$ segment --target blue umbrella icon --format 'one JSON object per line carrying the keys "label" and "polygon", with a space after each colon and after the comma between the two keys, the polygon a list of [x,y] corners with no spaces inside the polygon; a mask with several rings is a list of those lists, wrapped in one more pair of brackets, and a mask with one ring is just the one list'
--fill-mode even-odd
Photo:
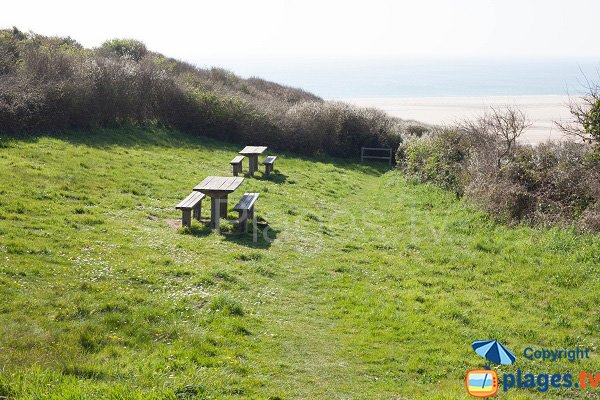
{"label": "blue umbrella icon", "polygon": [[473,341],[472,346],[476,353],[485,358],[491,362],[498,364],[512,364],[516,360],[516,356],[505,347],[501,343],[496,340],[486,340],[482,341]]}

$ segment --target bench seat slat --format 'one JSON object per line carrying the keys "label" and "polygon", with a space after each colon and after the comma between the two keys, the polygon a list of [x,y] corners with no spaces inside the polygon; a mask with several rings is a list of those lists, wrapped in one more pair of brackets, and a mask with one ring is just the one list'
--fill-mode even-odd
{"label": "bench seat slat", "polygon": [[258,198],[259,197],[259,193],[245,193],[244,195],[239,201],[234,208],[235,211],[239,211],[248,210],[252,207]]}
{"label": "bench seat slat", "polygon": [[176,206],[176,209],[191,209],[195,207],[205,196],[206,195],[200,192],[194,191],[183,200]]}
{"label": "bench seat slat", "polygon": [[263,164],[273,164],[277,157],[278,156],[268,156],[263,162]]}
{"label": "bench seat slat", "polygon": [[244,156],[240,155],[235,157],[230,161],[230,164],[238,164],[242,162],[244,158]]}

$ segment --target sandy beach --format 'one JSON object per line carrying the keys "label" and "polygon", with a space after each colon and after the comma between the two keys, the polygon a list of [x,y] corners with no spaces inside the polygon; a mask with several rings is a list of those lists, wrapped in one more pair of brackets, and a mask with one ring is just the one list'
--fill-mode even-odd
{"label": "sandy beach", "polygon": [[339,99],[356,105],[379,108],[394,116],[404,119],[415,120],[433,124],[450,124],[465,118],[474,118],[488,110],[490,106],[495,107],[506,105],[516,106],[524,110],[533,125],[526,131],[520,139],[522,143],[535,144],[549,140],[566,140],[565,136],[555,126],[554,121],[567,119],[570,115],[567,108],[568,96],[545,95],[543,96],[498,96],[476,97],[429,97],[407,98],[361,98]]}

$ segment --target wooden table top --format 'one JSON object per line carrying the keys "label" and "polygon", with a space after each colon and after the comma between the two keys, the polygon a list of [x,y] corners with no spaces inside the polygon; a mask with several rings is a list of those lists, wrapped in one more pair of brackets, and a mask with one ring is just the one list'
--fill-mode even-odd
{"label": "wooden table top", "polygon": [[239,154],[248,155],[261,154],[268,148],[265,146],[248,146],[244,147],[240,152],[239,150]]}
{"label": "wooden table top", "polygon": [[193,189],[195,191],[199,191],[210,195],[212,193],[228,194],[234,191],[243,183],[244,179],[243,177],[227,177],[213,176],[209,176],[206,178]]}

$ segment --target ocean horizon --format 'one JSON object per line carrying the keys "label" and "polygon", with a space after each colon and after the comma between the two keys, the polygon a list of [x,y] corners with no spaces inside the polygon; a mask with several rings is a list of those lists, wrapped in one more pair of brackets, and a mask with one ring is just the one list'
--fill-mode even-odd
{"label": "ocean horizon", "polygon": [[274,58],[267,59],[223,60],[213,64],[204,64],[224,67],[245,78],[257,77],[306,90],[328,100],[340,100],[351,98],[453,97],[476,96],[577,95],[584,90],[586,78],[596,80],[600,66],[600,60],[583,59],[485,60],[429,59],[359,58]]}
{"label": "ocean horizon", "polygon": [[478,117],[493,107],[514,106],[524,110],[532,124],[519,140],[524,143],[535,144],[550,140],[563,140],[567,139],[557,127],[555,121],[569,119],[568,107],[569,97],[577,96],[585,91],[586,79],[598,81],[600,61],[587,59],[488,60],[356,58],[288,59],[280,58],[268,60],[225,61],[220,65],[246,78],[255,76],[308,91],[328,100],[343,101],[360,106],[377,108],[395,117],[435,125],[453,124],[461,120]]}

